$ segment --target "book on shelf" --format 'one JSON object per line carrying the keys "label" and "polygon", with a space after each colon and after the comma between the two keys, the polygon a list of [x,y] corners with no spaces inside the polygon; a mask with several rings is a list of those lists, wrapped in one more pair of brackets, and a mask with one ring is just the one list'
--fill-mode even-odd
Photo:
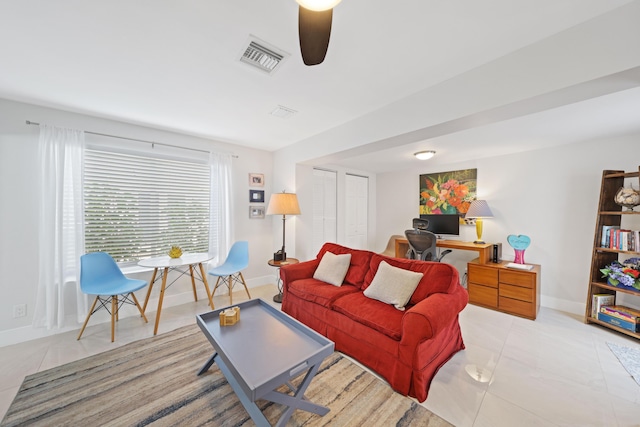
{"label": "book on shelf", "polygon": [[610,236],[609,243],[609,248],[613,249],[617,248],[617,241],[619,234],[620,227],[615,227],[615,228],[611,228],[609,231]]}
{"label": "book on shelf", "polygon": [[612,238],[610,242],[610,247],[611,249],[615,249],[622,250],[621,245],[622,247],[622,240],[624,233],[628,230],[624,230],[622,229],[618,228],[612,230]]}
{"label": "book on shelf", "polygon": [[620,227],[619,226],[611,225],[604,225],[602,228],[601,243],[601,247],[608,248],[610,247],[611,237],[611,230],[619,229]]}
{"label": "book on shelf", "polygon": [[606,226],[602,226],[601,241],[601,247],[625,251],[640,252],[640,231],[636,230],[622,229],[618,226],[604,225]]}
{"label": "book on shelf", "polygon": [[600,307],[600,312],[604,313],[609,315],[629,322],[636,323],[640,323],[640,311],[629,307],[624,306],[612,305],[604,305]]}
{"label": "book on shelf", "polygon": [[633,230],[619,230],[619,240],[617,249],[624,251],[634,251],[633,238]]}
{"label": "book on shelf", "polygon": [[592,317],[596,318],[598,313],[601,311],[601,306],[611,306],[615,304],[615,294],[593,294],[592,297]]}
{"label": "book on shelf", "polygon": [[627,321],[605,313],[599,312],[597,315],[598,320],[602,321],[609,324],[614,325],[627,330],[634,332],[638,332],[638,324],[634,322]]}

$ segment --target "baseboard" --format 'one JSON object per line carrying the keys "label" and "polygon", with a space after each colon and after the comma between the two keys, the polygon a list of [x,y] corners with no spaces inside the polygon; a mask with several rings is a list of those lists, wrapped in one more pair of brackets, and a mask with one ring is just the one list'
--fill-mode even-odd
{"label": "baseboard", "polygon": [[582,303],[541,295],[540,302],[541,306],[573,314],[580,316],[584,316],[586,308],[586,303]]}
{"label": "baseboard", "polygon": [[[46,328],[35,328],[32,326],[26,326],[8,330],[0,331],[0,347],[6,346],[80,329],[81,325],[75,322],[75,317],[71,316],[66,320],[68,325],[60,329],[47,330]],[[541,295],[541,306],[581,316],[585,314],[586,304]],[[190,288],[186,288],[185,292],[166,296],[163,302],[163,308],[175,306],[193,302],[193,294]],[[252,288],[275,283],[276,279],[276,275],[268,275],[247,280],[247,287]],[[151,297],[148,306],[148,311],[155,311],[158,301],[157,297]],[[105,323],[110,321],[107,315],[103,318],[96,318],[92,324]],[[138,315],[135,311],[125,312],[123,317],[128,317]],[[215,295],[227,295],[226,288],[223,290],[218,290]],[[199,287],[199,298],[204,298]],[[211,288],[215,283],[210,283]]]}
{"label": "baseboard", "polygon": [[[43,327],[36,328],[31,325],[2,331],[0,331],[0,347],[7,346],[72,331],[79,331],[81,324],[76,321],[75,316],[67,316],[64,327],[59,329],[47,329]],[[166,295],[163,301],[163,308],[171,307],[193,302],[193,292],[189,286],[181,293]],[[248,289],[255,288],[261,286],[276,283],[276,275],[267,275],[256,278],[246,280]],[[110,318],[106,313],[96,313],[89,324],[93,325],[110,322]],[[155,312],[158,302],[158,296],[153,296],[156,292],[155,286],[146,311],[147,312]],[[134,307],[125,307],[120,314],[120,318],[125,318],[139,315]],[[201,285],[197,287],[199,300],[206,297],[205,293]],[[227,288],[221,289],[219,288],[215,295],[228,295]],[[141,295],[136,294],[142,306],[145,289]],[[213,291],[214,281],[210,286]]]}

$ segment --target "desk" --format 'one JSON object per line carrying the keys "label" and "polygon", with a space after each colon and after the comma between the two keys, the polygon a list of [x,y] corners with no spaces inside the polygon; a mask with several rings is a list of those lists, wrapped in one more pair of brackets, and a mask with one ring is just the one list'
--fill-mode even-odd
{"label": "desk", "polygon": [[278,303],[282,303],[282,285],[280,276],[279,272],[281,266],[299,263],[299,260],[295,258],[287,258],[281,261],[276,261],[272,259],[268,261],[268,265],[278,268],[276,275],[277,275],[277,284],[279,293],[273,297],[273,301]]}
{"label": "desk", "polygon": [[[448,249],[474,251],[478,253],[479,263],[481,264],[485,264],[489,262],[492,256],[492,250],[493,244],[484,243],[478,244],[471,242],[466,242],[455,240],[446,240],[438,239],[436,245],[438,247]],[[405,258],[407,252],[409,248],[409,245],[407,239],[396,239],[395,244],[395,256],[398,258]]]}
{"label": "desk", "polygon": [[[154,269],[142,311],[145,312],[154,283],[158,280],[162,279],[154,330],[154,335],[157,334],[165,290],[181,277],[186,274],[190,275],[195,301],[197,301],[197,293],[195,283],[196,278],[204,283],[209,303],[212,309],[214,308],[212,297],[204,269],[201,263],[209,261],[213,257],[206,253],[185,253],[179,258],[171,258],[167,255],[154,257],[139,261],[137,265]],[[167,285],[167,278],[169,271],[177,270],[181,274]],[[188,271],[179,268],[184,266],[188,266]],[[198,267],[200,276],[196,277],[199,274],[195,267]],[[160,268],[160,275],[157,274]]]}

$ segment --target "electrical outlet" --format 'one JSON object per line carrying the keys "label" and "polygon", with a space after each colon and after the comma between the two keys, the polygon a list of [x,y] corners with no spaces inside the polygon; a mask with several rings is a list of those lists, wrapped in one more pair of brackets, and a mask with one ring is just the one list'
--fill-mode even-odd
{"label": "electrical outlet", "polygon": [[27,314],[27,308],[26,304],[19,304],[13,306],[13,316],[14,318],[25,317]]}

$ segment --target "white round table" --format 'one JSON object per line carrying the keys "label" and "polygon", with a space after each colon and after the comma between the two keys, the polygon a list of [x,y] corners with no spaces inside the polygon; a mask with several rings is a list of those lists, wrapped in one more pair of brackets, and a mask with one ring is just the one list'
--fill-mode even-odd
{"label": "white round table", "polygon": [[[192,285],[195,301],[197,301],[197,293],[195,283],[195,279],[203,281],[211,309],[213,310],[214,306],[210,289],[206,277],[206,273],[202,264],[214,258],[207,253],[185,253],[179,258],[172,258],[167,255],[158,256],[142,260],[138,262],[138,266],[154,269],[145,300],[142,311],[145,312],[152,289],[155,282],[162,279],[154,330],[154,335],[157,334],[165,290],[183,275],[188,274],[191,278]],[[167,277],[169,272],[174,270],[180,272],[180,275],[167,285]],[[179,268],[188,266],[188,270]],[[160,275],[157,274],[160,269]]]}

